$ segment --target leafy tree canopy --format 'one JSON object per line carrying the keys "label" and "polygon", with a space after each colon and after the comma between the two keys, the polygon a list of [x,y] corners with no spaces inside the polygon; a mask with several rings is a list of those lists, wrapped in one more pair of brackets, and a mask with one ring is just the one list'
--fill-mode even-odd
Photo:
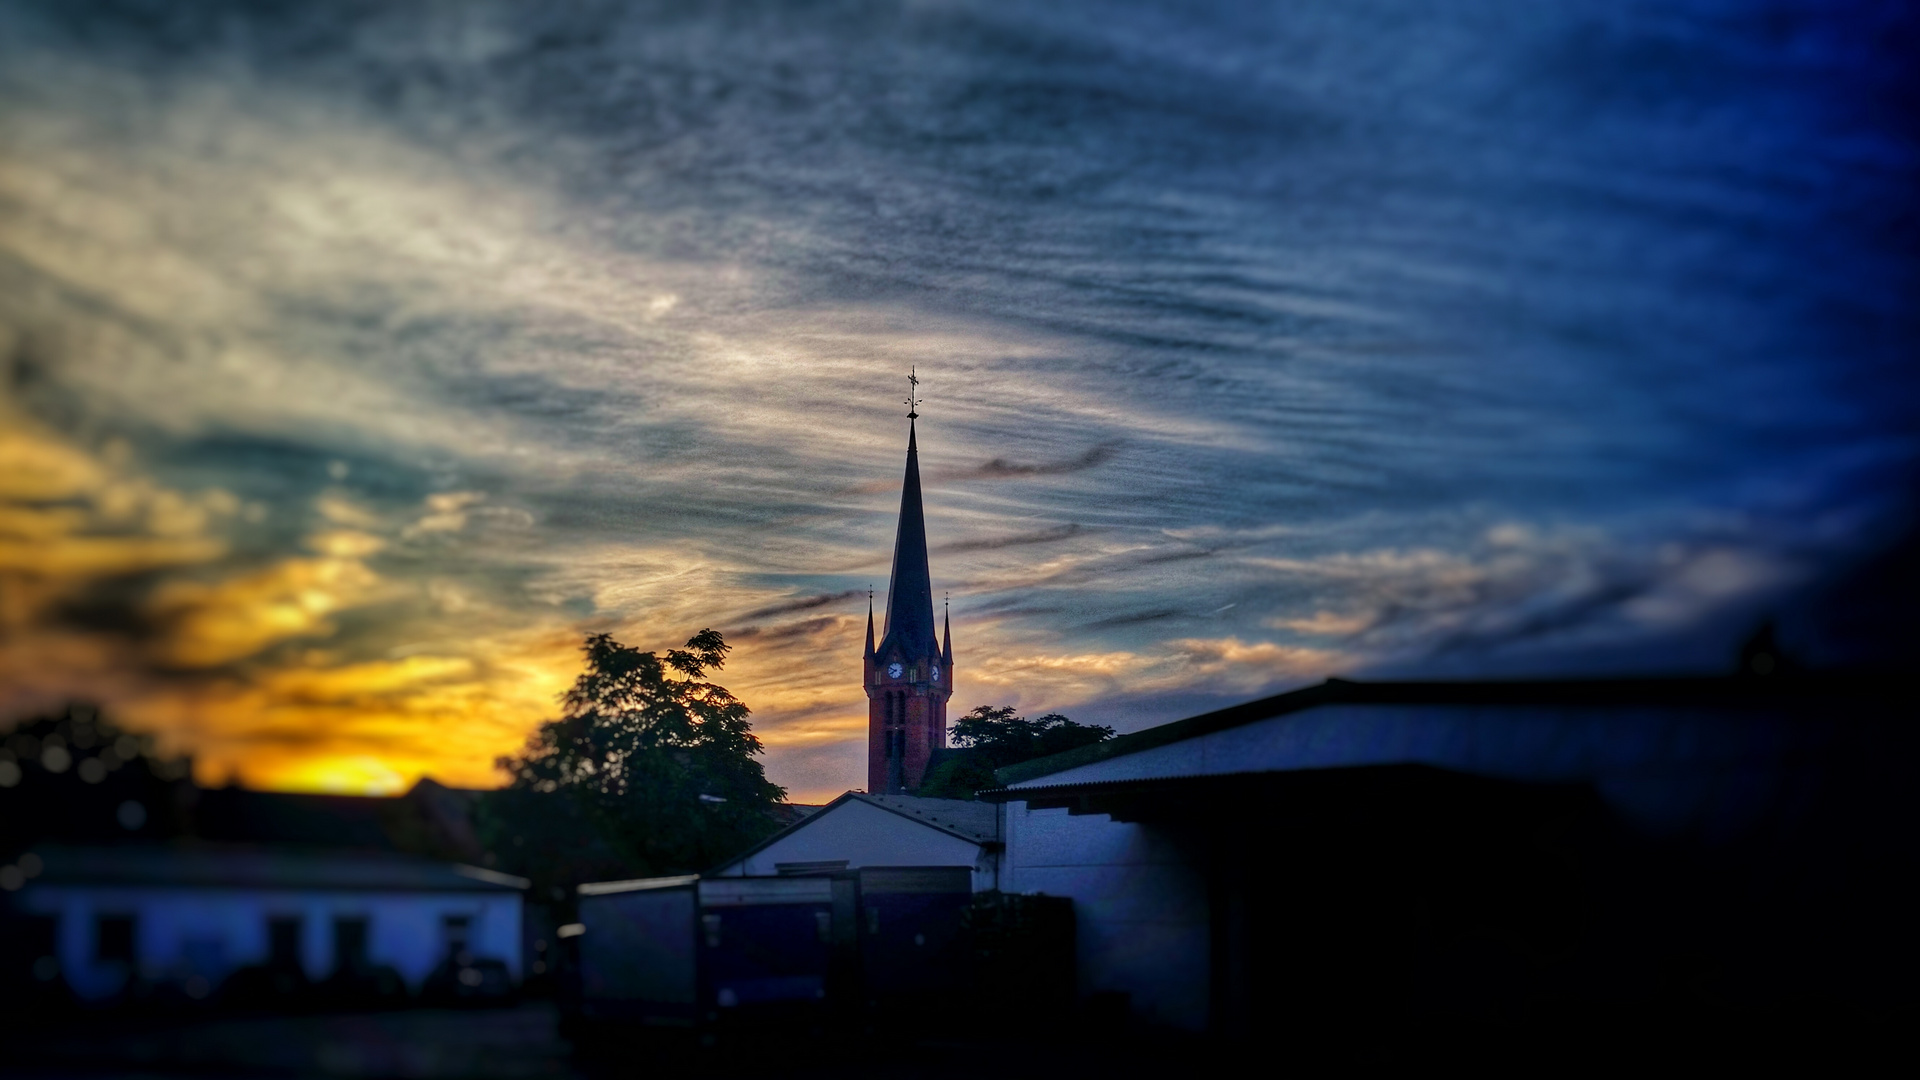
{"label": "leafy tree canopy", "polygon": [[186,830],[191,791],[189,760],[161,753],[153,737],[119,728],[92,705],[77,703],[53,713],[23,720],[0,738],[0,863],[28,847],[44,842],[94,843],[136,838],[152,840],[177,836]]}
{"label": "leafy tree canopy", "polygon": [[602,633],[585,639],[586,670],[562,699],[562,716],[539,726],[521,753],[495,762],[512,778],[507,789],[490,798],[481,815],[486,846],[542,884],[565,884],[608,873],[661,874],[702,869],[759,839],[774,828],[772,812],[786,791],[768,781],[757,758],[763,748],[750,729],[748,706],[705,676],[723,667],[729,648],[718,631],[707,628],[664,656],[627,646]]}
{"label": "leafy tree canopy", "polygon": [[1104,741],[1115,733],[1111,727],[1079,724],[1060,714],[1049,713],[1030,719],[1017,715],[1012,706],[979,706],[967,713],[951,728],[950,741],[957,747],[930,771],[917,794],[930,797],[972,799],[977,791],[995,786],[993,772],[999,768]]}

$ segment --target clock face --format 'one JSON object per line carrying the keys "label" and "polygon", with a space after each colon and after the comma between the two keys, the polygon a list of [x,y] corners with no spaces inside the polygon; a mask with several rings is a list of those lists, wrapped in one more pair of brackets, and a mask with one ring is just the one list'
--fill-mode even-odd
{"label": "clock face", "polygon": [[940,678],[942,672],[938,664],[931,666],[931,676],[932,680],[937,682]]}
{"label": "clock face", "polygon": [[902,676],[904,668],[901,663],[896,662],[889,665],[887,669],[887,673],[890,678],[898,679]]}

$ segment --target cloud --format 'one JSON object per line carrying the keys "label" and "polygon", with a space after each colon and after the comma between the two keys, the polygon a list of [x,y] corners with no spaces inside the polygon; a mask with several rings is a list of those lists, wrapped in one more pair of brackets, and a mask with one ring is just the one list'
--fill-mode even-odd
{"label": "cloud", "polygon": [[164,652],[167,662],[186,667],[213,667],[253,655],[272,644],[291,639],[329,635],[336,629],[327,616],[375,599],[382,591],[382,579],[357,558],[288,559],[260,571],[212,583],[187,580],[169,581],[156,590],[148,607],[151,614],[166,625]]}
{"label": "cloud", "polygon": [[386,541],[379,537],[365,532],[347,529],[340,529],[318,533],[308,537],[306,543],[309,548],[329,557],[341,559],[362,559],[377,553],[386,547]]}
{"label": "cloud", "polygon": [[1006,536],[948,542],[930,546],[930,554],[943,555],[993,550],[1038,544],[1050,543],[1075,537],[1087,531],[1077,524],[1067,524],[1042,530]]}
{"label": "cloud", "polygon": [[1591,528],[1546,532],[1511,522],[1490,527],[1464,549],[1387,548],[1304,559],[1250,558],[1250,564],[1285,575],[1318,597],[1341,597],[1343,607],[1316,609],[1311,616],[1270,616],[1265,625],[1310,637],[1331,638],[1375,661],[1407,661],[1453,654],[1494,654],[1514,647],[1540,653],[1567,652],[1688,629],[1727,608],[1753,605],[1806,578],[1807,570],[1790,547],[1758,547],[1716,530],[1655,545],[1628,542]]}
{"label": "cloud", "polygon": [[1135,612],[1112,616],[1088,623],[1085,628],[1091,630],[1137,625],[1156,622],[1179,617],[1188,613],[1172,608],[1163,608],[1154,610]]}
{"label": "cloud", "polygon": [[230,545],[218,530],[238,516],[239,500],[219,487],[186,494],[156,483],[127,464],[125,446],[111,442],[95,451],[49,430],[0,397],[0,592],[8,597],[0,606],[0,628],[16,635],[40,632],[64,607],[80,601],[97,584],[210,564],[226,555]]}
{"label": "cloud", "polygon": [[459,532],[467,526],[470,508],[486,499],[484,493],[467,491],[433,494],[426,498],[425,505],[428,512],[406,527],[402,534],[404,538],[412,539],[426,534]]}
{"label": "cloud", "polygon": [[[1071,458],[1049,462],[1019,463],[996,457],[976,465],[959,467],[923,468],[923,483],[930,484],[961,483],[977,480],[1018,479],[1068,475],[1095,468],[1113,459],[1118,453],[1120,444],[1116,441],[1098,444]],[[847,493],[872,493],[898,490],[898,482],[893,480],[875,480],[847,488]]]}
{"label": "cloud", "polygon": [[1100,443],[1072,458],[1050,462],[1032,463],[1016,463],[997,457],[977,466],[932,471],[927,478],[932,482],[961,482],[978,479],[1007,479],[1044,476],[1066,475],[1095,468],[1110,461],[1117,455],[1119,446],[1117,442]]}
{"label": "cloud", "polygon": [[734,637],[744,640],[754,640],[758,642],[775,642],[787,639],[812,639],[822,636],[825,632],[841,629],[855,620],[842,616],[829,616],[785,624],[771,628],[749,626],[735,632]]}
{"label": "cloud", "polygon": [[757,619],[814,609],[863,595],[865,591],[857,589],[847,589],[835,593],[815,595],[782,602],[758,608],[743,614],[742,619]]}
{"label": "cloud", "polygon": [[1284,629],[1311,636],[1348,637],[1358,634],[1374,625],[1375,617],[1372,613],[1343,614],[1322,610],[1307,617],[1275,618],[1266,621],[1266,625],[1273,628]]}
{"label": "cloud", "polygon": [[1222,685],[1240,687],[1253,691],[1266,688],[1283,681],[1325,677],[1338,671],[1353,658],[1332,650],[1284,645],[1268,641],[1244,642],[1235,636],[1217,639],[1179,639],[1170,643],[1179,663],[1192,675],[1200,676],[1217,688]]}
{"label": "cloud", "polygon": [[413,690],[430,683],[446,683],[470,678],[475,672],[475,662],[465,657],[410,656],[399,660],[371,662],[323,668],[297,667],[270,672],[260,680],[260,687],[274,698],[311,703],[351,703]]}

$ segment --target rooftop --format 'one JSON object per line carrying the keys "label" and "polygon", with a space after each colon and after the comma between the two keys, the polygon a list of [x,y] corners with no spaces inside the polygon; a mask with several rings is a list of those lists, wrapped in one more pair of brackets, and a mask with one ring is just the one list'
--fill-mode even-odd
{"label": "rooftop", "polygon": [[45,867],[35,883],[47,885],[132,885],[258,889],[312,889],[394,891],[520,891],[530,884],[524,879],[482,868],[381,852],[341,852],[229,845],[184,844],[180,845],[128,845],[87,847],[48,845],[36,849]]}
{"label": "rooftop", "polygon": [[849,791],[750,848],[727,859],[722,868],[739,864],[849,801],[858,801],[882,809],[975,844],[997,841],[997,808],[992,804],[962,800],[927,798],[903,795],[878,795]]}
{"label": "rooftop", "polygon": [[1766,677],[1733,676],[1608,679],[1362,682],[1331,678],[1320,684],[1167,723],[1073,750],[998,769],[995,780],[1004,788],[1063,771],[1276,717],[1326,705],[1540,706],[1562,708],[1611,708],[1653,706],[1705,708],[1786,709],[1843,701],[1912,701],[1920,692],[1914,684],[1872,672]]}
{"label": "rooftop", "polygon": [[991,804],[965,800],[944,799],[902,795],[878,795],[850,792],[853,798],[890,811],[919,820],[942,830],[975,842],[987,842],[997,839],[997,809]]}

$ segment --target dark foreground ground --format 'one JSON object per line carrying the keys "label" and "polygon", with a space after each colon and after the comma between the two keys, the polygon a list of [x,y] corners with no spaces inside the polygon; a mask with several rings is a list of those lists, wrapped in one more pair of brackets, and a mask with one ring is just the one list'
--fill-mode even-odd
{"label": "dark foreground ground", "polygon": [[[837,1039],[806,1032],[735,1035],[730,1045],[704,1047],[689,1038],[626,1029],[567,1031],[551,1002],[532,1002],[504,1008],[394,1010],[381,1012],[167,1019],[98,1015],[35,1025],[8,1024],[0,1033],[0,1074],[9,1077],[189,1077],[498,1078],[569,1077],[584,1080],[613,1080],[618,1077],[779,1076],[786,1080],[845,1075],[850,1062],[859,1062],[867,1075],[925,1078],[1084,1074],[1090,1053],[1119,1067],[1122,1055],[1104,1054],[1088,1042],[998,1044],[962,1038],[886,1040],[868,1036]],[[1140,1068],[1190,1059],[1191,1046],[1128,1041],[1127,1062]]]}
{"label": "dark foreground ground", "polygon": [[363,1013],[275,1016],[241,1016],[184,1020],[84,1018],[37,1030],[11,1030],[0,1072],[12,1076],[299,1076],[518,1079],[581,1076],[572,1061],[572,1047],[558,1035],[558,1012],[547,1002],[492,1009],[418,1009]]}
{"label": "dark foreground ground", "polygon": [[936,1019],[947,1035],[889,1040],[874,1032],[834,1037],[815,1031],[753,1031],[711,1048],[674,1034],[641,1030],[568,1028],[550,1002],[538,1001],[508,1007],[177,1019],[85,1016],[38,1024],[0,1017],[0,1077],[126,1077],[533,1078],[717,1077],[843,1078],[853,1069],[862,1075],[927,1080],[994,1078],[1161,1075],[1240,1072],[1250,1059],[1265,1073],[1283,1065],[1367,1069],[1444,1064],[1554,1071],[1663,1062],[1696,1066],[1861,1066],[1914,1060],[1920,1013],[1902,1009],[1868,1018],[1749,1017],[1732,1024],[1638,1018],[1590,1019],[1573,1029],[1529,1024],[1451,1024],[1383,1041],[1365,1024],[1338,1033],[1310,1054],[1280,1017],[1254,1041],[1229,1047],[1112,1024],[1046,1039],[998,1040],[967,1036],[963,1017]]}

